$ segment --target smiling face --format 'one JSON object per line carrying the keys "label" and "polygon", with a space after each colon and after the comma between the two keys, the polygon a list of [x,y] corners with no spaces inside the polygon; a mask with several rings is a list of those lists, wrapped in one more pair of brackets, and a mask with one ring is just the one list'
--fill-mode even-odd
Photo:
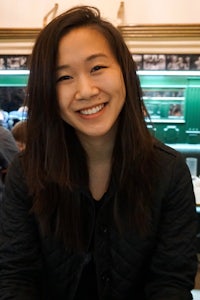
{"label": "smiling face", "polygon": [[117,120],[125,101],[126,91],[123,76],[119,65],[111,50],[107,41],[99,31],[91,27],[80,27],[71,31],[62,38],[59,45],[58,54],[56,79],[57,77],[57,92],[60,111],[62,119],[73,127],[76,131],[79,137],[83,135],[89,137],[100,137],[109,134],[114,136],[114,130]]}

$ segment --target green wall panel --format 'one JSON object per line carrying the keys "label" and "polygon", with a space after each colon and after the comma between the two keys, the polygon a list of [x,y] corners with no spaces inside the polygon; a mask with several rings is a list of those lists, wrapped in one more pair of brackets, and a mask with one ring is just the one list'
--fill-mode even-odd
{"label": "green wall panel", "polygon": [[2,75],[1,73],[0,78],[0,86],[26,86],[27,84],[28,79],[28,75],[25,74],[21,75]]}

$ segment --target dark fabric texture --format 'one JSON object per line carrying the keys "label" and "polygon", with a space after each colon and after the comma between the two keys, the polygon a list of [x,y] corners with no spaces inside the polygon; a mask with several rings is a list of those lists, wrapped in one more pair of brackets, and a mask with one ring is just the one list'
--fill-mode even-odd
{"label": "dark fabric texture", "polygon": [[[97,284],[96,271],[96,267],[93,254],[94,248],[94,232],[92,238],[88,251],[91,255],[90,259],[84,268],[80,278],[78,286],[74,300],[80,300],[85,299],[90,300],[98,300],[98,291]],[[105,200],[105,195],[98,201],[93,200],[93,202],[95,206],[95,221],[97,218],[97,216],[101,206],[102,206]]]}
{"label": "dark fabric texture", "polygon": [[11,132],[7,129],[1,126],[0,127],[0,149],[1,157],[3,157],[6,162],[7,160],[7,163],[10,163],[14,157],[18,152],[18,151],[15,140],[14,139]]}
{"label": "dark fabric texture", "polygon": [[[155,148],[157,161],[160,171],[158,178],[155,178],[156,184],[154,199],[152,226],[152,233],[142,238],[134,230],[126,233],[123,237],[118,234],[112,219],[113,195],[112,189],[105,195],[104,204],[100,207],[96,221],[94,203],[89,193],[82,192],[82,199],[85,204],[87,213],[86,226],[90,237],[94,232],[94,247],[93,251],[99,296],[99,300],[188,300],[192,299],[190,291],[193,287],[197,265],[195,241],[197,228],[195,202],[190,173],[181,156],[175,151],[159,143]],[[12,164],[7,175],[5,192],[0,209],[0,300],[12,299],[19,300],[37,300],[41,299],[50,300],[70,300],[74,299],[81,275],[85,267],[91,259],[91,252],[74,253],[70,250],[65,249],[63,245],[50,236],[42,236],[36,218],[29,213],[31,205],[21,167],[19,157]]]}
{"label": "dark fabric texture", "polygon": [[10,163],[18,152],[18,150],[14,139],[11,132],[7,129],[0,125],[0,199],[1,201],[4,185],[5,177],[7,169]]}

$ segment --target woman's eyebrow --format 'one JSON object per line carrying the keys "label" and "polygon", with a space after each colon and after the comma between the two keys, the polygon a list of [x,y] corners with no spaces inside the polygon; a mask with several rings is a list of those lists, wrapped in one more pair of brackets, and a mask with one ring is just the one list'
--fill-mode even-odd
{"label": "woman's eyebrow", "polygon": [[56,67],[56,71],[65,70],[63,69],[68,69],[71,67],[69,65],[65,64],[66,65],[61,65]]}
{"label": "woman's eyebrow", "polygon": [[94,59],[102,57],[104,58],[108,57],[103,53],[96,53],[94,54],[93,54],[88,57],[87,57],[86,61],[90,61]]}
{"label": "woman's eyebrow", "polygon": [[[86,62],[88,62],[94,60],[94,59],[102,57],[103,58],[107,58],[107,56],[105,54],[101,53],[97,53],[93,54],[89,56],[86,58]],[[56,71],[64,70],[65,68],[65,70],[70,68],[70,65],[66,64],[62,65],[56,67]]]}

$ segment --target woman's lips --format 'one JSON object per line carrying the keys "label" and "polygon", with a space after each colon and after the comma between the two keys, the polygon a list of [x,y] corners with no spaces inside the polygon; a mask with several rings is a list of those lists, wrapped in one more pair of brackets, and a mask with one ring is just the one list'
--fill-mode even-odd
{"label": "woman's lips", "polygon": [[80,110],[79,113],[83,115],[90,115],[95,114],[102,110],[104,108],[105,104],[105,103],[89,108]]}

